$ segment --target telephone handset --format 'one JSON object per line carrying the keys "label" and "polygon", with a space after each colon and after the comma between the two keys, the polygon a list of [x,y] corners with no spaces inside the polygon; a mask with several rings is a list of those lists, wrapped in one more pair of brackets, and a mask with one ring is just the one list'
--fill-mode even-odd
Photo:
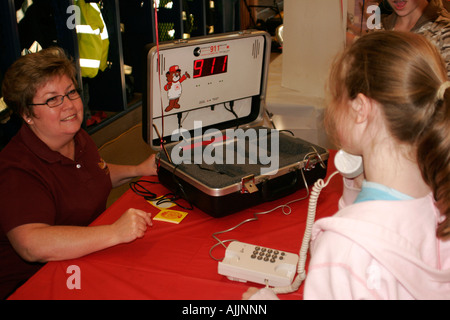
{"label": "telephone handset", "polygon": [[[352,155],[340,149],[336,155],[334,161],[337,170],[329,176],[326,182],[321,179],[317,180],[310,193],[306,226],[300,251],[298,256],[291,253],[286,253],[286,260],[282,261],[274,260],[273,263],[264,263],[262,259],[258,260],[257,258],[261,252],[255,253],[259,247],[249,244],[233,241],[227,249],[224,260],[219,263],[219,274],[226,275],[230,279],[245,282],[247,281],[276,286],[271,289],[277,294],[297,291],[303,281],[306,277],[305,265],[311,236],[312,228],[315,221],[316,208],[319,195],[322,189],[326,187],[331,179],[338,173],[347,178],[354,178],[363,173],[363,162],[361,156]],[[297,275],[293,281],[296,265],[297,263]],[[255,255],[254,259],[250,255]]]}
{"label": "telephone handset", "polygon": [[339,172],[346,178],[352,179],[358,176],[363,173],[363,162],[362,157],[350,154],[340,149],[336,154],[334,161],[336,167]]}

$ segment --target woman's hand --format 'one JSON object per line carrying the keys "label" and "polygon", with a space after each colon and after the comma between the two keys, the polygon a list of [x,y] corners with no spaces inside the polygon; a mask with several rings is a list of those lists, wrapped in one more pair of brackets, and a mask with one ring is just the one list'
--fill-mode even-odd
{"label": "woman's hand", "polygon": [[86,227],[82,226],[57,226],[40,223],[32,223],[19,226],[9,231],[7,236],[13,247],[20,256],[27,261],[34,262],[43,262],[73,259],[122,243],[127,243],[139,238],[143,237],[149,226],[152,226],[151,214],[137,209],[128,209],[117,221],[110,225],[90,226]]}
{"label": "woman's hand", "polygon": [[156,155],[152,153],[148,158],[138,165],[138,169],[139,173],[138,176],[149,176],[156,175],[157,173]]}
{"label": "woman's hand", "polygon": [[112,225],[114,232],[118,239],[118,243],[127,243],[133,241],[138,238],[142,238],[147,230],[147,228],[152,226],[151,214],[141,210],[130,208],[114,223]]}

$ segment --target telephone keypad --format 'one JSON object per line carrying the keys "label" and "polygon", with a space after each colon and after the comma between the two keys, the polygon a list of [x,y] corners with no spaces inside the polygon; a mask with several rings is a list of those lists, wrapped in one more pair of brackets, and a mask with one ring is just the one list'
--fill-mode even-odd
{"label": "telephone keypad", "polygon": [[279,260],[283,260],[285,255],[285,252],[281,252],[281,253],[277,250],[270,249],[262,247],[256,246],[250,258],[260,260],[267,262],[275,263],[277,259]]}
{"label": "telephone keypad", "polygon": [[275,287],[283,287],[291,284],[296,273],[297,264],[299,259],[298,255],[292,253],[280,251],[237,241],[232,241],[227,247],[223,261],[219,262],[218,269],[219,274],[227,276],[229,280],[244,282],[248,281]]}

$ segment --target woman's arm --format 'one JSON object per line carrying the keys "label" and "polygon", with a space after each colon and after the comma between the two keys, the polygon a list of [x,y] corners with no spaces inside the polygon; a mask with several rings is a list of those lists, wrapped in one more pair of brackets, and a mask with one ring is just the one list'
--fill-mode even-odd
{"label": "woman's arm", "polygon": [[40,223],[32,223],[19,226],[11,230],[7,233],[7,237],[16,251],[24,260],[32,262],[44,262],[71,259],[77,258],[121,243],[127,243],[144,236],[148,226],[152,226],[151,214],[138,209],[128,209],[117,221],[110,225],[94,226],[83,227],[77,226],[52,226]]}
{"label": "woman's arm", "polygon": [[121,185],[130,181],[135,177],[157,175],[157,168],[155,158],[155,154],[153,154],[141,163],[137,165],[124,165],[108,164],[110,171],[111,180],[113,188]]}

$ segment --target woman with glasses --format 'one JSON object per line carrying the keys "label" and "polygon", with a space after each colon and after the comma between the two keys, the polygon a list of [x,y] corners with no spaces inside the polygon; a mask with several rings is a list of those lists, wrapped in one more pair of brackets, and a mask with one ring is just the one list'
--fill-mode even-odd
{"label": "woman with glasses", "polygon": [[112,188],[129,181],[135,177],[157,174],[154,155],[135,167],[109,164],[102,160],[92,139],[81,127],[83,119],[83,105],[77,85],[75,67],[60,48],[50,48],[21,57],[5,73],[2,90],[5,103],[23,119],[24,123],[17,134],[0,153],[0,298],[5,298],[48,261],[72,259],[121,243],[127,243],[143,236],[148,226],[152,225],[150,214],[137,209],[129,209],[112,225],[89,227],[88,225],[105,210],[107,198]]}

